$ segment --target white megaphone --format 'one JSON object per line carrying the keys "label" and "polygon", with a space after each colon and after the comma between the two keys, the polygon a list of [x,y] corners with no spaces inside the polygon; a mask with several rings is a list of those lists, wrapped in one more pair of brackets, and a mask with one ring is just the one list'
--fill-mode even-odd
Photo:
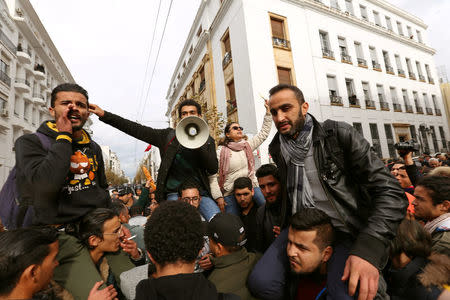
{"label": "white megaphone", "polygon": [[195,116],[189,116],[182,119],[178,124],[176,128],[176,136],[180,144],[186,148],[191,149],[196,149],[200,147],[205,144],[209,136],[209,129],[207,124],[202,118]]}

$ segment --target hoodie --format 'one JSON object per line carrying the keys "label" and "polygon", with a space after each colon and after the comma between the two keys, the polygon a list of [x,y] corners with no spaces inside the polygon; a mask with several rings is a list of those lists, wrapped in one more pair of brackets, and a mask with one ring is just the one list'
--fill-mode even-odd
{"label": "hoodie", "polygon": [[220,297],[214,285],[210,282],[200,273],[192,273],[188,274],[180,274],[169,276],[164,276],[159,278],[142,280],[136,287],[136,300],[198,300],[209,299],[207,300],[224,299],[240,299],[240,297],[233,295],[224,295]]}
{"label": "hoodie", "polygon": [[101,149],[90,137],[86,131],[82,130],[82,140],[74,141],[70,133],[57,131],[54,121],[45,121],[40,126],[37,131],[51,138],[51,146],[48,151],[43,147],[38,137],[34,134],[26,134],[17,139],[15,144],[17,176],[15,180],[21,203],[32,205],[35,211],[34,224],[65,224],[74,222],[95,208],[109,206],[109,196],[106,190],[107,185]]}

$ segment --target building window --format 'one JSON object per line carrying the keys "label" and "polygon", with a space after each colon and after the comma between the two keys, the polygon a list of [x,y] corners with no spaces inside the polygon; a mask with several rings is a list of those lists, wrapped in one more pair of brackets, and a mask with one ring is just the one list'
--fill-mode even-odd
{"label": "building window", "polygon": [[391,23],[391,18],[387,16],[385,16],[386,25],[388,29],[388,30],[393,31],[392,22]]}
{"label": "building window", "polygon": [[191,47],[189,49],[189,54],[192,54],[193,50],[193,46],[191,44]]}
{"label": "building window", "polygon": [[384,97],[384,90],[383,85],[377,85],[377,96],[380,103],[381,110],[382,109],[389,109],[388,104],[385,100]]}
{"label": "building window", "polygon": [[336,77],[332,75],[327,75],[327,80],[329,92],[330,102],[331,100],[331,105],[341,105],[342,107],[342,99],[339,95],[337,88]]}
{"label": "building window", "polygon": [[201,25],[200,25],[198,30],[197,33],[197,37],[200,37],[201,33],[202,35],[203,30]]}
{"label": "building window", "polygon": [[421,32],[418,30],[416,30],[417,38],[419,43],[423,43]]}
{"label": "building window", "polygon": [[408,37],[411,39],[415,38],[414,37],[413,32],[412,34],[412,30],[410,26],[407,26]]}
{"label": "building window", "polygon": [[405,76],[405,72],[404,71],[401,63],[400,56],[396,54],[394,55],[397,68],[397,71],[399,76],[403,76],[403,77]]}
{"label": "building window", "polygon": [[1,60],[0,61],[0,80],[7,85],[10,86],[11,82],[11,80],[8,74],[9,74],[9,66],[7,62],[6,63],[3,59]]}
{"label": "building window", "polygon": [[379,136],[377,125],[376,123],[371,123],[369,124],[372,140],[373,148],[374,150],[380,158],[382,157],[382,153],[381,148]]}
{"label": "building window", "polygon": [[420,62],[416,61],[415,64],[416,62],[416,67],[418,74],[419,80],[423,82],[425,82],[425,76],[423,74],[421,67]]}
{"label": "building window", "polygon": [[390,158],[396,158],[397,156],[396,151],[394,147],[394,141],[391,124],[384,124],[384,126],[386,137],[389,154]]}
{"label": "building window", "polygon": [[329,42],[329,38],[328,33],[323,31],[319,31],[320,43],[321,43],[322,53],[323,57],[330,58],[334,58],[334,57],[333,50],[332,52],[330,46]]}
{"label": "building window", "polygon": [[339,3],[338,5],[338,0],[330,0],[330,4],[331,8],[333,8],[337,10],[340,10]]}
{"label": "building window", "polygon": [[348,52],[345,38],[339,37],[338,38],[338,42],[340,51],[341,59],[342,62],[350,63],[350,64],[352,63],[351,58],[348,54]]}
{"label": "building window", "polygon": [[407,65],[407,69],[409,74],[408,74],[410,79],[414,79],[415,80],[416,78],[414,72],[413,73],[411,62],[409,58],[405,58],[405,60]]}
{"label": "building window", "polygon": [[417,142],[418,141],[417,138],[417,134],[416,130],[415,125],[411,125],[409,126],[410,130],[411,138],[415,141]]}
{"label": "building window", "polygon": [[362,135],[360,136],[364,136],[363,133],[363,131],[362,124],[357,122],[353,122],[353,128],[360,134]]}
{"label": "building window", "polygon": [[235,92],[234,80],[231,80],[227,85],[228,95],[229,97],[227,101],[227,110],[228,114],[230,114],[234,112],[237,107],[237,103],[236,99]]}
{"label": "building window", "polygon": [[292,84],[291,69],[289,68],[277,67],[278,77],[280,85],[281,84]]}
{"label": "building window", "polygon": [[434,149],[434,152],[438,152],[439,150],[437,139],[437,138],[434,126],[430,126],[431,135]]}
{"label": "building window", "polygon": [[278,38],[281,39],[285,39],[285,37],[284,20],[272,17],[270,19],[271,23],[272,33],[272,37]]}
{"label": "building window", "polygon": [[346,13],[347,11],[350,15],[354,15],[353,4],[352,5],[352,0],[345,0],[346,9]]}
{"label": "building window", "polygon": [[199,73],[200,77],[199,93],[203,91],[205,88],[205,73],[204,66],[202,66]]}
{"label": "building window", "polygon": [[347,93],[348,97],[349,103],[351,106],[357,106],[359,107],[360,105],[355,92],[353,80],[351,79],[346,78],[345,80]]}
{"label": "building window", "polygon": [[427,152],[429,153],[431,152],[430,149],[427,136],[427,130],[429,130],[424,127],[426,126],[420,125],[419,128],[419,137],[421,140],[421,141],[423,152]]}
{"label": "building window", "polygon": [[226,32],[226,33],[222,39],[223,58],[222,63],[223,68],[224,68],[228,65],[232,58],[231,47],[230,41],[230,37],[229,32]]}
{"label": "building window", "polygon": [[401,22],[398,21],[396,22],[397,26],[398,34],[403,36],[404,35],[402,26]]}
{"label": "building window", "polygon": [[369,48],[370,55],[372,62],[373,69],[381,71],[381,67],[379,63],[378,62],[376,51],[375,47],[371,46]]}
{"label": "building window", "polygon": [[373,11],[374,19],[375,23],[377,26],[381,26],[381,23],[379,13],[377,11]]}
{"label": "building window", "polygon": [[227,52],[231,53],[231,47],[229,33],[227,33],[223,39],[222,41],[224,48],[224,53],[229,53]]}
{"label": "building window", "polygon": [[442,126],[439,126],[439,130],[442,143],[444,149],[448,149],[447,144],[446,138],[444,130]]}
{"label": "building window", "polygon": [[367,21],[368,21],[367,12],[367,10],[365,6],[361,5],[358,7],[360,7],[360,11],[362,19],[366,20]]}
{"label": "building window", "polygon": [[394,74],[394,70],[392,66],[391,65],[389,55],[390,54],[386,51],[382,51],[383,59],[385,64],[386,72],[391,73],[389,74]]}

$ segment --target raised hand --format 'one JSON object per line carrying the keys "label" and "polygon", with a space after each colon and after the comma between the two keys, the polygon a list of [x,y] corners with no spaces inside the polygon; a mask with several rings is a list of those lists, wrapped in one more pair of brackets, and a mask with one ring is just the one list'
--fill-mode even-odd
{"label": "raised hand", "polygon": [[57,128],[59,132],[67,132],[71,133],[73,132],[72,128],[72,124],[69,118],[68,117],[69,112],[75,107],[73,104],[69,104],[64,110],[62,114],[58,116],[57,120],[56,121],[56,128]]}
{"label": "raised hand", "polygon": [[104,110],[99,107],[98,105],[90,103],[89,106],[89,112],[96,114],[99,117],[103,117],[104,115]]}
{"label": "raised hand", "polygon": [[116,300],[117,292],[114,288],[113,285],[109,285],[109,286],[99,291],[99,287],[103,284],[103,280],[95,283],[88,296],[88,300]]}

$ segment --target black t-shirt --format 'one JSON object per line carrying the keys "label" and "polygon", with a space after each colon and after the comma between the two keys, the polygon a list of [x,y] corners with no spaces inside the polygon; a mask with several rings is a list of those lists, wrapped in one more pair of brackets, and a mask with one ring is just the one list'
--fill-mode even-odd
{"label": "black t-shirt", "polygon": [[257,207],[255,203],[255,201],[253,206],[250,210],[247,215],[240,214],[240,217],[244,225],[245,233],[246,233],[247,241],[245,245],[247,251],[252,252],[256,252],[256,248],[257,228],[256,219]]}

